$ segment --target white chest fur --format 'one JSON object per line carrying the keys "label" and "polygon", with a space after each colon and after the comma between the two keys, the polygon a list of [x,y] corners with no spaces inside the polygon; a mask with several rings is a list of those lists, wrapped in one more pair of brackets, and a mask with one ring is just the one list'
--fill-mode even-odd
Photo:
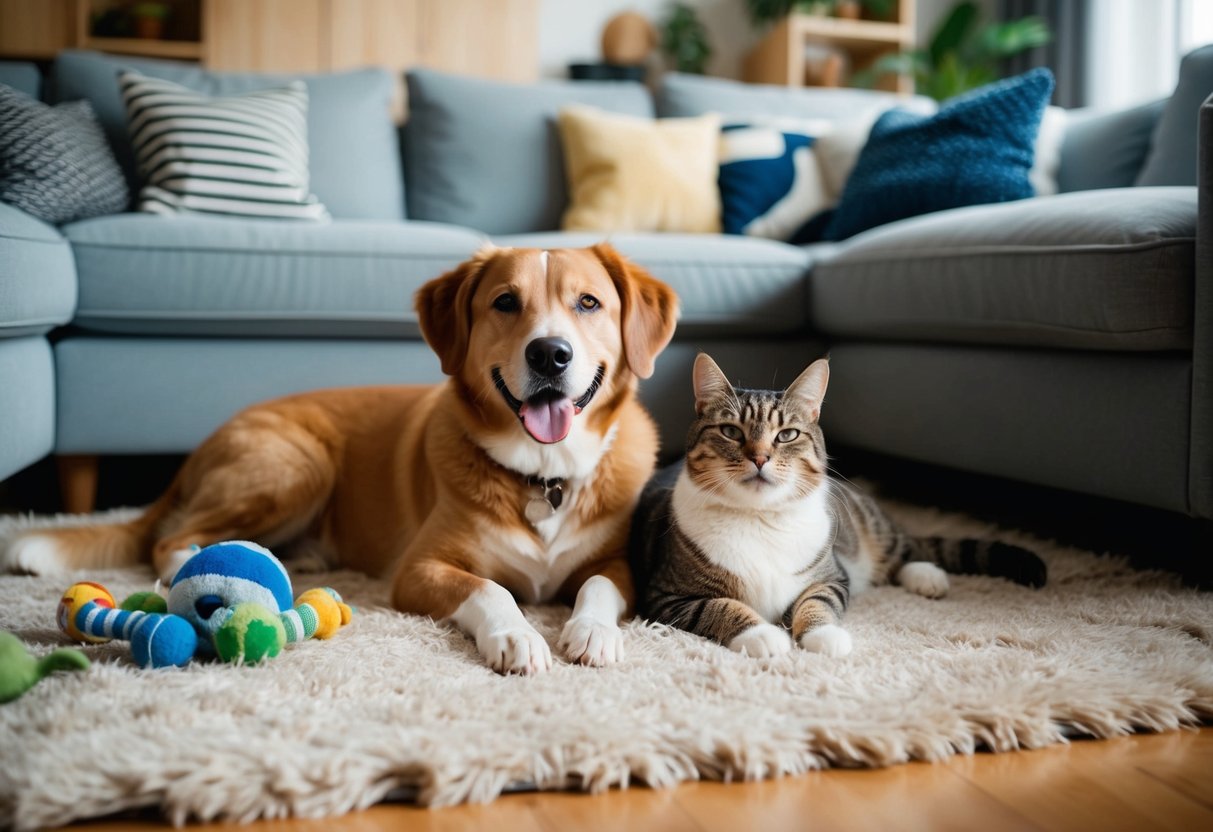
{"label": "white chest fur", "polygon": [[739,509],[711,499],[695,486],[684,472],[676,485],[673,497],[673,508],[680,528],[714,564],[736,575],[743,589],[742,599],[769,622],[778,623],[787,609],[808,584],[804,571],[817,562],[832,534],[832,518],[828,510],[828,486],[821,487],[809,497],[790,506],[767,510]]}
{"label": "white chest fur", "polygon": [[549,602],[575,569],[600,550],[612,530],[610,522],[600,522],[590,526],[583,525],[574,511],[581,488],[574,482],[566,484],[562,506],[552,516],[536,524],[532,530],[517,528],[507,530],[498,525],[488,525],[480,531],[485,544],[506,569],[510,578],[502,581],[523,603]]}

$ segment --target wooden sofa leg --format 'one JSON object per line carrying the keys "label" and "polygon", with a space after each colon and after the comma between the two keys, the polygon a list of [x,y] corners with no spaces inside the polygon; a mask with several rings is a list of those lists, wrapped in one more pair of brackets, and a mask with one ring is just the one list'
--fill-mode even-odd
{"label": "wooden sofa leg", "polygon": [[93,511],[96,503],[99,463],[99,457],[95,455],[58,455],[56,458],[62,502],[65,510],[70,513],[89,513]]}

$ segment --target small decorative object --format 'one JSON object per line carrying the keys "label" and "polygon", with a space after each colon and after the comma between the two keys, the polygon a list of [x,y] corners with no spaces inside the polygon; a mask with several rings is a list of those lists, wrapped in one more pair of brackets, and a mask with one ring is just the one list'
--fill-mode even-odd
{"label": "small decorative object", "polygon": [[116,608],[111,594],[98,584],[82,583],[71,586],[59,602],[57,617],[60,628],[78,640],[102,642],[117,638],[131,642],[134,661],[143,667],[183,666],[196,656],[218,656],[222,661],[252,663],[276,656],[285,644],[311,638],[328,638],[351,620],[352,610],[330,587],[305,591],[292,605],[290,580],[283,565],[269,550],[248,541],[230,541],[202,548],[182,565],[169,589],[167,602],[155,593],[137,592]]}
{"label": "small decorative object", "polygon": [[867,71],[856,76],[855,82],[870,86],[883,74],[912,75],[916,91],[941,101],[994,82],[1001,77],[1000,66],[1005,59],[1021,52],[1047,44],[1052,38],[1046,20],[1035,15],[1000,23],[978,24],[979,10],[975,3],[966,0],[956,4],[934,33],[928,48],[888,55],[881,58]]}
{"label": "small decorative object", "polygon": [[805,77],[804,82],[805,86],[834,87],[841,86],[848,67],[847,57],[837,49],[816,44],[807,44],[805,48]]}
{"label": "small decorative object", "polygon": [[142,2],[134,5],[131,10],[131,15],[134,21],[134,29],[136,37],[144,39],[161,39],[164,34],[165,23],[171,12],[170,8],[166,3],[150,2]]}
{"label": "small decorative object", "polygon": [[602,32],[602,52],[604,61],[608,64],[627,66],[644,65],[657,43],[657,34],[649,20],[638,12],[631,11],[618,14],[608,21]]}
{"label": "small decorative object", "polygon": [[703,74],[712,52],[706,29],[698,18],[694,9],[686,3],[676,1],[663,27],[662,48],[676,70],[684,73]]}
{"label": "small decorative object", "polygon": [[16,636],[8,632],[0,632],[0,704],[15,700],[49,674],[61,670],[83,670],[89,667],[89,660],[78,650],[66,648],[57,650],[40,659],[31,656],[25,646]]}

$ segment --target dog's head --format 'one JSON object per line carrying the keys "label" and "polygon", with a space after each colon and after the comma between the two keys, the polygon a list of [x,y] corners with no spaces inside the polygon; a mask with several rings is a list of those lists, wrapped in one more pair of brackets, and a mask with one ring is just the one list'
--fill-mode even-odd
{"label": "dog's head", "polygon": [[655,359],[672,337],[677,316],[677,297],[670,288],[620,256],[610,245],[602,244],[586,249],[541,250],[486,247],[452,271],[422,286],[415,301],[423,336],[441,359],[443,371],[457,380],[478,404],[488,425],[519,424],[536,443],[552,444],[564,441],[583,412],[599,426],[611,420],[593,419],[594,414],[605,414],[633,389],[635,377],[650,377]]}

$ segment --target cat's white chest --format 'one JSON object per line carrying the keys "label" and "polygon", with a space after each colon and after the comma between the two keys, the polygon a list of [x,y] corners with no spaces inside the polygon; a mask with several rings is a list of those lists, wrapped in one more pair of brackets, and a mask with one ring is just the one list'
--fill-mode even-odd
{"label": "cat's white chest", "polygon": [[784,613],[811,581],[807,571],[819,561],[832,534],[832,518],[828,511],[828,489],[823,487],[793,509],[766,511],[722,510],[720,506],[705,504],[701,495],[684,475],[675,488],[673,506],[679,527],[713,564],[737,576],[741,591],[740,598],[770,623],[780,623]]}

